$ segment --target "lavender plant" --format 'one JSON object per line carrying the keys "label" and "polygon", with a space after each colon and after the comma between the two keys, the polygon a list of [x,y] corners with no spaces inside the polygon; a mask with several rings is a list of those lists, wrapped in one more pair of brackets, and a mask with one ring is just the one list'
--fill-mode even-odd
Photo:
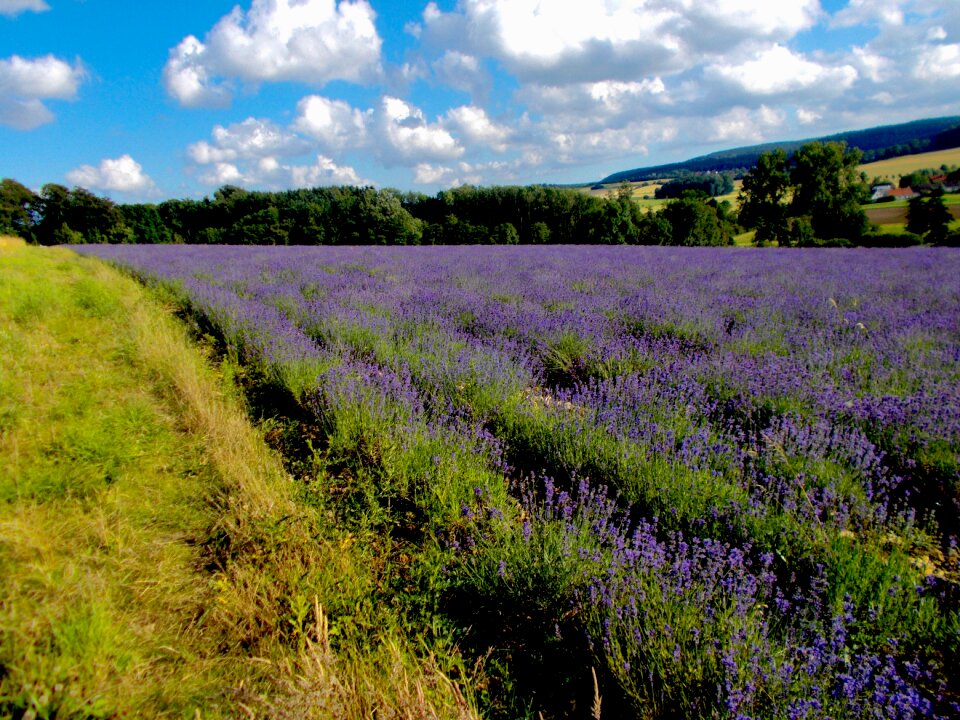
{"label": "lavender plant", "polygon": [[[544,663],[552,653],[582,666],[568,678],[574,695],[589,662],[599,667],[608,698],[648,717],[904,717],[949,714],[960,690],[947,669],[960,653],[956,547],[960,518],[960,254],[952,250],[804,251],[592,247],[276,248],[97,246],[80,249],[110,259],[169,292],[190,316],[311,416],[324,443],[316,458],[331,477],[331,498],[363,498],[344,520],[389,531],[412,512],[420,529],[406,547],[398,581],[384,590],[410,625],[439,622],[485,651],[459,607],[486,607],[524,640],[495,636],[509,651],[482,674],[501,677],[489,705],[507,714],[536,709],[495,695],[531,693],[532,671],[513,691],[508,680],[524,646]],[[517,478],[545,472],[555,480],[522,490]]]}

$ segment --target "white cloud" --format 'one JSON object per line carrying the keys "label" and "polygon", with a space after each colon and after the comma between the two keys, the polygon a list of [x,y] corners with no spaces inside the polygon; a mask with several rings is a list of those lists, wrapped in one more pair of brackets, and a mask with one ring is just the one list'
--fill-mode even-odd
{"label": "white cloud", "polygon": [[414,184],[448,187],[456,187],[468,184],[478,185],[511,182],[515,182],[517,177],[516,172],[523,164],[523,160],[510,162],[496,162],[472,164],[465,162],[460,162],[452,166],[423,163],[417,165],[414,170]]}
{"label": "white cloud", "polygon": [[367,142],[367,127],[372,111],[362,112],[345,102],[314,95],[302,98],[297,107],[298,116],[292,127],[319,142],[322,147],[329,150],[339,150],[362,147]]}
{"label": "white cloud", "polygon": [[422,110],[397,97],[384,96],[377,114],[377,133],[375,150],[384,162],[389,165],[406,165],[417,162],[428,162],[432,160],[447,160],[460,157],[465,151],[444,127],[436,123],[428,123]]}
{"label": "white cloud", "polygon": [[208,49],[193,35],[184,38],[172,51],[163,72],[164,84],[168,93],[186,107],[221,107],[230,103],[231,91],[227,86],[214,84],[208,71],[206,59]]}
{"label": "white cloud", "polygon": [[455,171],[451,167],[433,165],[426,163],[420,163],[415,166],[414,183],[424,185],[435,185],[444,184],[449,181],[455,175]]}
{"label": "white cloud", "polygon": [[380,60],[381,40],[374,23],[375,14],[367,0],[253,0],[248,13],[237,6],[208,32],[203,41],[191,35],[171,50],[164,72],[164,80],[168,93],[185,106],[219,105],[228,102],[233,92],[231,81],[235,79],[254,84],[266,81],[295,81],[321,86],[333,80],[365,82],[375,79],[381,72]]}
{"label": "white cloud", "polygon": [[641,0],[579,0],[573,4],[565,0],[462,0],[455,12],[443,13],[432,2],[423,13],[423,28],[427,42],[454,48],[465,54],[493,57],[522,80],[536,80],[549,83],[580,82],[603,79],[613,72],[620,77],[634,76],[642,67],[653,72],[682,65],[682,44],[673,25],[681,15],[667,3],[655,9]]}
{"label": "white cloud", "polygon": [[881,83],[899,73],[895,64],[890,59],[870,50],[865,48],[855,47],[852,51],[852,61],[858,68],[860,75],[875,83]]}
{"label": "white cloud", "polygon": [[310,146],[302,139],[267,120],[250,117],[243,121],[226,126],[216,125],[212,132],[213,142],[201,141],[189,146],[187,152],[191,159],[198,164],[214,164],[279,155],[289,157],[304,153]]}
{"label": "white cloud", "polygon": [[859,25],[876,25],[892,27],[899,27],[904,24],[905,18],[902,6],[907,5],[908,0],[849,0],[848,5],[831,18],[832,27],[851,27]]}
{"label": "white cloud", "polygon": [[637,117],[659,114],[674,102],[661,77],[655,77],[638,81],[603,81],[562,86],[532,84],[524,89],[522,95],[530,108],[546,116],[557,116],[571,128],[595,127],[618,128],[635,121]]}
{"label": "white cloud", "polygon": [[429,4],[423,14],[422,30],[428,44],[458,49],[462,53],[493,57],[524,81],[560,84],[616,79],[631,80],[694,68],[705,56],[723,52],[748,39],[785,40],[813,26],[821,14],[819,0],[789,0],[773,3],[768,0],[714,0],[711,4],[689,0],[578,0],[574,4],[566,0],[461,0],[454,12],[441,12],[434,2]]}
{"label": "white cloud", "polygon": [[851,65],[828,66],[811,61],[781,45],[776,44],[759,52],[751,59],[739,64],[717,64],[707,68],[708,74],[739,86],[748,93],[755,95],[771,95],[794,92],[813,87],[829,93],[835,93],[849,88],[858,78],[857,70]]}
{"label": "white cloud", "polygon": [[245,178],[236,165],[232,163],[221,162],[217,162],[210,168],[200,176],[201,182],[211,185],[219,186],[229,184],[238,184],[244,182]]}
{"label": "white cloud", "polygon": [[124,192],[153,192],[157,189],[151,178],[143,172],[143,167],[127,153],[115,159],[103,159],[98,166],[83,165],[67,173],[66,177],[69,182],[83,187]]}
{"label": "white cloud", "polygon": [[443,126],[451,130],[468,143],[486,146],[498,152],[504,152],[507,148],[507,141],[512,133],[508,127],[494,123],[483,109],[475,106],[462,106],[449,110],[446,114],[443,121]]}
{"label": "white cloud", "polygon": [[0,0],[0,15],[4,15],[13,17],[25,11],[40,12],[49,10],[49,5],[43,0]]}
{"label": "white cloud", "polygon": [[202,183],[213,186],[221,186],[227,184],[262,187],[276,190],[294,187],[312,187],[326,185],[357,185],[372,184],[371,181],[365,180],[351,167],[339,164],[330,158],[318,154],[312,164],[284,164],[274,157],[262,157],[243,166],[228,162],[216,162],[198,177]]}
{"label": "white cloud", "polygon": [[294,166],[288,169],[293,185],[297,187],[306,187],[324,185],[367,185],[374,184],[370,181],[362,179],[353,167],[339,165],[330,158],[319,154],[312,165],[302,166]]}
{"label": "white cloud", "polygon": [[721,115],[711,120],[709,124],[712,131],[709,139],[716,142],[745,142],[758,143],[768,138],[772,131],[778,130],[783,124],[787,115],[782,111],[765,106],[761,106],[757,111],[742,107],[736,107]]}
{"label": "white cloud", "polygon": [[692,18],[701,18],[710,24],[730,29],[736,29],[753,37],[788,38],[813,26],[822,13],[818,0],[793,0],[774,2],[767,0],[714,0],[708,3],[698,2],[676,2]]}
{"label": "white cloud", "polygon": [[914,77],[924,80],[936,80],[960,77],[960,44],[955,43],[921,47],[917,53],[916,64],[913,71]]}
{"label": "white cloud", "polygon": [[443,84],[470,93],[472,97],[480,99],[484,98],[489,94],[491,86],[491,79],[482,66],[481,62],[477,57],[454,50],[447,50],[443,55],[431,65],[435,76]]}
{"label": "white cloud", "polygon": [[42,101],[53,99],[75,99],[79,85],[86,76],[86,72],[79,60],[72,65],[51,55],[29,60],[13,54],[10,58],[0,59],[0,123],[22,130],[29,130],[54,119],[53,114]]}
{"label": "white cloud", "polygon": [[823,118],[822,114],[814,110],[806,108],[798,108],[796,111],[796,115],[798,122],[802,125],[807,125],[815,123]]}

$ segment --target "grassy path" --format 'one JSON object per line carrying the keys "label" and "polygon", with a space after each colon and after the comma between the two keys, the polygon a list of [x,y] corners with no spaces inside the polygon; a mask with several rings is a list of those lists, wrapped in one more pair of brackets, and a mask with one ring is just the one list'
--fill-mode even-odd
{"label": "grassy path", "polygon": [[7,240],[0,242],[0,577],[0,717],[361,717],[378,716],[471,717],[471,707],[429,656],[425,660],[387,626],[363,648],[331,648],[323,607],[356,600],[370,584],[367,567],[335,529],[324,526],[320,511],[297,501],[297,488],[245,416],[240,397],[141,287],[98,262],[61,250],[29,248]]}

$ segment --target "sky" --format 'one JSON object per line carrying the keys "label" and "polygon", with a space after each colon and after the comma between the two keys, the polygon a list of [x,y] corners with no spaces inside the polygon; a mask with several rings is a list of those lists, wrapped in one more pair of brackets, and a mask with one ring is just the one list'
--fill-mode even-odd
{"label": "sky", "polygon": [[374,0],[142,0],[0,0],[0,173],[38,191],[47,182],[81,186],[120,202],[155,202],[172,197],[200,198],[227,184],[266,190],[359,183],[429,193],[463,184],[585,183],[624,169],[684,160],[712,151],[776,140],[799,139],[923,118],[960,114],[960,0]]}

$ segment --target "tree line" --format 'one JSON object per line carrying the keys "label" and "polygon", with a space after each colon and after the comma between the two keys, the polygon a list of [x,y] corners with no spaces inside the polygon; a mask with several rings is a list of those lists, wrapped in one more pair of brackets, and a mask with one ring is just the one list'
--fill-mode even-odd
{"label": "tree line", "polygon": [[[661,209],[650,210],[633,201],[629,184],[605,196],[592,196],[574,189],[545,186],[461,187],[429,195],[368,187],[322,187],[274,192],[251,191],[229,185],[200,200],[173,199],[154,204],[119,204],[79,187],[46,184],[37,194],[11,178],[0,181],[0,232],[13,233],[42,245],[81,243],[159,243],[264,245],[591,244],[728,245],[745,229],[755,230],[756,243],[801,246],[829,244],[896,244],[910,237],[877,239],[861,207],[868,194],[867,178],[857,170],[863,155],[839,142],[815,142],[802,146],[790,158],[782,149],[762,154],[743,179],[738,212],[729,203],[710,196],[733,188],[729,175],[691,175],[671,183],[664,194],[671,197]],[[911,205],[911,228],[923,231],[928,241],[947,242],[946,224],[951,220],[940,199],[932,198]]]}
{"label": "tree line", "polygon": [[275,192],[250,191],[229,185],[200,200],[174,199],[155,204],[119,204],[83,189],[47,183],[37,194],[11,178],[0,182],[0,232],[13,232],[37,244],[102,243],[156,243],[290,245],[535,244],[550,243],[720,245],[731,243],[738,227],[729,206],[694,192],[667,204],[660,212],[644,212],[626,190],[606,197],[595,197],[572,189],[543,186],[461,187],[432,196],[368,187],[323,187]]}

